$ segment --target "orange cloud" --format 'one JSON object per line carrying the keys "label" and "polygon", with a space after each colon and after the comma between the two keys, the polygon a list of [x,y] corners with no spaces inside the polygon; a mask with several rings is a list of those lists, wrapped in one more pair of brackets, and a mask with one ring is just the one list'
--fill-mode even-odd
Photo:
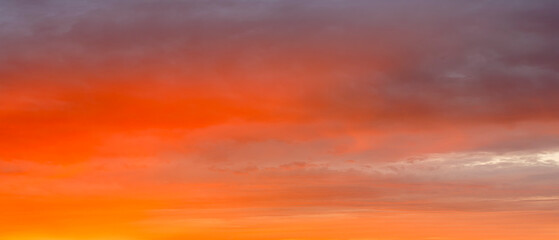
{"label": "orange cloud", "polygon": [[517,2],[508,6],[491,2],[318,1],[121,1],[88,2],[64,1],[27,2],[7,1],[0,3],[0,112],[0,239],[174,240],[179,239],[373,239],[377,240],[410,239],[492,239],[499,240],[532,239],[550,240],[558,238],[559,194],[559,142],[556,22],[557,4],[545,0]]}

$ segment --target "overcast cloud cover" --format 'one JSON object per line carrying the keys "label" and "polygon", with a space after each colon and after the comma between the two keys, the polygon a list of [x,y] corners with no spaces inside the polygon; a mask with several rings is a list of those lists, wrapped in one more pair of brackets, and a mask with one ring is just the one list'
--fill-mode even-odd
{"label": "overcast cloud cover", "polygon": [[554,239],[559,236],[559,52],[559,2],[554,0],[392,1],[339,0],[115,1],[28,1],[0,0],[0,211],[0,237],[22,239],[44,236],[91,239],[266,239]]}

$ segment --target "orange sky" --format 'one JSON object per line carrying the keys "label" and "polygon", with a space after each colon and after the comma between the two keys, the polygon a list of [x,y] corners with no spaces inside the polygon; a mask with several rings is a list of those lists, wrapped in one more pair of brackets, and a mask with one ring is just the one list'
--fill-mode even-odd
{"label": "orange sky", "polygon": [[559,57],[558,4],[552,0],[487,1],[339,1],[335,0],[211,1],[69,1],[0,1],[0,240],[179,240],[188,239],[307,240],[559,240]]}

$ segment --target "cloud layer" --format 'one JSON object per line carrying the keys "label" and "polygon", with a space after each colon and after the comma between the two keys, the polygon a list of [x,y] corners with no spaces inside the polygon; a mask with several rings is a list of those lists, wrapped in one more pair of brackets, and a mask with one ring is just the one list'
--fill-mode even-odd
{"label": "cloud layer", "polygon": [[185,1],[4,1],[0,3],[0,177],[0,211],[0,236],[9,239],[74,239],[234,239],[553,239],[558,236],[559,200],[559,29],[559,3],[550,0],[480,1],[343,1],[339,0]]}

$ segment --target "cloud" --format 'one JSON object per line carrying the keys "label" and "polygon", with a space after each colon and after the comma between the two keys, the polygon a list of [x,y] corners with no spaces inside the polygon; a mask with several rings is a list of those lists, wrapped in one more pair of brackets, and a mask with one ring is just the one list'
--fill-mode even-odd
{"label": "cloud", "polygon": [[[248,234],[239,239],[268,239],[301,238],[278,231],[294,228],[283,224],[288,219],[312,219],[313,224],[339,225],[340,219],[356,222],[355,239],[375,236],[358,221],[381,223],[395,215],[394,226],[405,226],[405,218],[415,224],[431,217],[444,224],[455,213],[468,220],[452,220],[454,233],[469,220],[495,216],[495,222],[518,210],[537,215],[543,229],[557,215],[557,167],[559,103],[558,39],[557,20],[559,5],[554,1],[398,1],[282,0],[250,1],[1,1],[0,6],[0,160],[1,193],[7,206],[23,201],[8,217],[25,208],[56,206],[39,217],[44,221],[62,218],[65,213],[85,219],[93,213],[89,209],[100,202],[109,216],[112,211],[127,224],[145,223],[156,229],[169,222],[172,227],[232,225],[219,234],[257,226],[278,223],[275,234]],[[478,236],[473,238],[514,239],[508,229],[496,226],[496,236]],[[392,235],[388,239],[428,239],[431,234]],[[205,234],[194,231],[185,238],[199,238]],[[175,209],[177,213],[161,213],[153,209]],[[33,222],[26,214],[19,223]],[[91,222],[110,228],[97,218]],[[434,216],[430,211],[440,211],[444,216]],[[63,204],[78,204],[65,210]],[[460,234],[445,233],[448,239]],[[381,218],[370,215],[382,211]],[[156,216],[141,215],[154,211]],[[409,217],[412,212],[423,217]],[[10,223],[6,217],[0,223]]]}

